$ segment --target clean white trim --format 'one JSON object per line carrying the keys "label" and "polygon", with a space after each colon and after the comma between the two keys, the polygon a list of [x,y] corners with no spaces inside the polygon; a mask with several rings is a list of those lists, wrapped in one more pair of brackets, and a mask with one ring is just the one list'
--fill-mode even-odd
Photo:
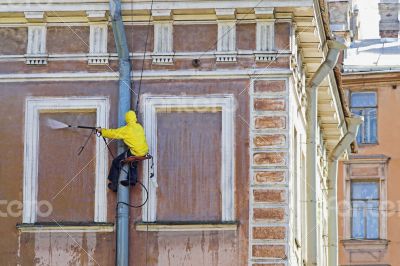
{"label": "clean white trim", "polygon": [[207,224],[165,224],[149,223],[151,224],[145,223],[136,224],[136,231],[165,232],[186,232],[193,231],[191,232],[208,231],[236,231],[238,227],[238,223],[229,223]]}
{"label": "clean white trim", "polygon": [[275,20],[268,20],[262,19],[264,20],[257,20],[256,27],[256,50],[259,52],[263,52],[274,51],[275,49]]}
{"label": "clean white trim", "polygon": [[[45,97],[30,97],[26,99],[25,108],[25,127],[24,150],[24,168],[23,191],[23,223],[35,223],[36,219],[38,184],[38,169],[39,147],[39,119],[40,113],[49,112],[82,109],[90,109],[96,111],[97,126],[108,127],[109,105],[109,99],[106,97],[65,97],[61,98]],[[96,140],[96,173],[94,222],[105,222],[107,218],[106,178],[108,163],[107,151],[104,143],[98,137]]]}
{"label": "clean white trim", "polygon": [[108,25],[106,21],[105,23],[98,23],[94,24],[94,23],[90,25],[90,45],[88,57],[88,63],[96,65],[103,64],[108,64],[109,55],[107,51]]}
{"label": "clean white trim", "polygon": [[153,60],[153,64],[173,64],[173,22],[169,20],[167,21],[156,21],[152,24],[154,24],[154,41],[153,54],[152,56]]}
{"label": "clean white trim", "polygon": [[[143,79],[153,79],[157,80],[164,79],[221,79],[244,78],[248,79],[249,77],[288,77],[293,73],[288,69],[272,69],[258,68],[260,69],[232,70],[202,71],[194,70],[162,71],[164,70],[158,71],[152,70],[143,72]],[[56,73],[34,73],[12,74],[0,74],[0,83],[21,82],[36,82],[53,81],[85,81],[89,80],[93,81],[118,80],[119,76],[118,72],[99,72],[95,73],[85,72],[72,72],[68,73],[62,72]],[[140,71],[135,71],[131,74],[134,80],[140,80]]]}
{"label": "clean white trim", "polygon": [[[158,9],[169,9],[173,10],[186,9],[205,9],[228,8],[254,8],[255,6],[259,8],[266,7],[270,7],[274,8],[281,7],[313,7],[313,0],[272,0],[266,1],[252,0],[244,1],[240,0],[232,1],[212,1],[204,0],[202,1],[169,1],[157,2],[155,7]],[[29,1],[27,4],[27,0],[13,0],[12,4],[7,3],[3,4],[0,4],[0,12],[13,12],[36,11],[51,11],[55,12],[62,11],[83,11],[102,10],[109,11],[109,5],[108,1],[88,0],[82,1],[78,0],[51,1],[50,3],[46,1]],[[122,10],[126,11],[137,10],[149,10],[151,7],[151,1],[136,1],[132,3],[126,2],[122,4]]]}
{"label": "clean white trim", "polygon": [[216,62],[236,62],[237,55],[236,46],[236,20],[218,20],[218,38],[217,43]]}
{"label": "clean white trim", "polygon": [[[290,51],[283,50],[272,52],[259,52],[251,50],[240,50],[240,49],[236,51],[237,57],[244,58],[250,58],[256,55],[273,56],[273,59],[289,57],[291,55]],[[209,51],[207,52],[178,52],[168,53],[161,55],[162,56],[172,56],[176,59],[191,59],[201,56],[202,59],[206,59],[215,58],[215,55],[219,52],[215,51]],[[90,53],[82,53],[60,54],[47,54],[47,61],[79,61],[86,60]],[[7,61],[11,62],[16,61],[22,61],[25,57],[25,55],[0,55],[0,61]],[[118,60],[118,53],[106,53],[104,54],[94,54],[102,57],[107,56],[111,60]],[[136,52],[134,53],[131,52],[130,55],[131,59],[142,59],[144,58],[143,53]],[[146,59],[151,59],[155,56],[160,56],[151,52],[147,52],[145,58]]]}
{"label": "clean white trim", "polygon": [[[144,114],[144,127],[149,144],[150,152],[153,156],[154,160],[154,172],[153,183],[150,183],[148,204],[144,206],[142,216],[143,222],[155,222],[157,219],[156,209],[157,211],[157,193],[156,189],[157,175],[157,109],[164,108],[221,108],[222,116],[222,130],[221,134],[222,138],[221,149],[221,182],[222,204],[222,221],[226,222],[235,220],[234,197],[234,118],[235,109],[234,96],[230,94],[226,95],[190,96],[174,96],[170,95],[164,96],[159,96],[144,94],[141,107]],[[144,167],[144,183],[147,184],[148,180],[146,172],[150,162],[146,161]],[[143,197],[146,197],[145,191],[143,191]]]}
{"label": "clean white trim", "polygon": [[36,65],[47,64],[47,59],[48,55],[46,53],[46,40],[47,30],[46,25],[42,25],[28,26],[28,40],[26,52],[26,64]]}
{"label": "clean white trim", "polygon": [[62,233],[66,232],[71,233],[83,233],[81,232],[87,233],[92,232],[96,233],[105,232],[114,232],[114,225],[110,224],[102,225],[68,225],[56,224],[54,225],[37,225],[27,226],[25,225],[21,226],[17,225],[17,229],[22,233]]}

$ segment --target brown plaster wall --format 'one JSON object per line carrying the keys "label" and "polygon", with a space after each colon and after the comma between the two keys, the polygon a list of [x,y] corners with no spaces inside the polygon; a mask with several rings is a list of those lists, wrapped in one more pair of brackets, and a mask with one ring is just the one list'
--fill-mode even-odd
{"label": "brown plaster wall", "polygon": [[214,51],[216,50],[218,29],[217,24],[199,24],[195,25],[174,25],[173,30],[173,44],[175,52],[201,52]]}
{"label": "brown plaster wall", "polygon": [[[382,154],[390,157],[387,170],[387,198],[388,202],[387,223],[387,234],[389,242],[387,249],[375,251],[355,251],[351,254],[350,252],[345,250],[342,244],[340,244],[340,264],[347,265],[351,263],[359,264],[388,265],[397,265],[400,260],[400,231],[397,229],[400,222],[400,198],[398,190],[400,186],[400,182],[398,178],[400,174],[400,142],[398,137],[398,133],[400,129],[400,121],[396,118],[396,114],[400,113],[400,90],[391,88],[395,84],[399,89],[400,84],[395,78],[381,76],[379,79],[372,80],[368,80],[368,75],[362,77],[358,77],[344,76],[344,88],[347,84],[351,84],[351,90],[358,91],[368,91],[373,90],[377,92],[378,109],[377,112],[377,126],[378,144],[374,145],[359,145],[358,150],[358,155],[378,155]],[[343,163],[339,166],[338,198],[340,203],[345,199],[344,190],[344,168]],[[376,176],[377,172],[376,166],[370,164],[370,167],[363,169],[359,168],[352,171],[352,174],[359,176],[363,175]],[[342,212],[340,209],[339,218],[339,240],[344,239],[344,228]]]}
{"label": "brown plaster wall", "polygon": [[[141,25],[125,25],[125,30],[129,51],[130,53],[139,52],[144,52],[145,48],[146,38],[147,40],[147,47],[146,51],[150,54],[153,50],[153,42],[154,31],[153,26]],[[113,31],[111,26],[109,26],[108,31],[107,48],[109,53],[116,53],[115,41]]]}
{"label": "brown plaster wall", "polygon": [[248,50],[255,50],[256,48],[256,26],[255,22],[250,24],[237,24],[236,28],[237,44],[237,49]]}
{"label": "brown plaster wall", "polygon": [[[131,239],[133,253],[131,257],[131,264],[146,265],[146,251],[143,243],[148,239],[147,261],[148,265],[243,265],[247,264],[248,242],[248,221],[249,217],[248,202],[248,163],[249,128],[239,117],[249,120],[248,96],[239,93],[249,85],[249,80],[238,80],[217,81],[213,80],[157,81],[142,81],[142,93],[163,94],[179,94],[183,93],[190,95],[233,93],[236,99],[235,134],[236,145],[235,150],[235,183],[236,218],[240,225],[238,230],[233,232],[158,232],[132,232]],[[133,210],[134,221],[141,221],[141,210]],[[133,192],[132,202],[140,202],[140,192]],[[141,191],[136,187],[133,191]]]}
{"label": "brown plaster wall", "polygon": [[277,50],[290,50],[290,31],[291,33],[290,23],[284,22],[277,22],[279,23],[275,23],[275,46]]}
{"label": "brown plaster wall", "polygon": [[221,215],[221,147],[222,117],[221,112],[197,112],[193,110],[189,111],[158,112],[157,117],[157,167],[159,188],[157,192],[157,219],[161,221],[221,221]]}
{"label": "brown plaster wall", "polygon": [[[110,106],[117,106],[117,82],[31,82],[29,83],[0,83],[0,98],[3,102],[0,106],[0,113],[4,115],[0,116],[0,134],[5,137],[1,139],[0,152],[1,156],[0,165],[0,191],[1,199],[8,203],[16,200],[22,204],[23,173],[24,137],[24,118],[25,98],[29,96],[45,96],[50,97],[73,96],[93,96],[98,95],[110,97]],[[106,262],[112,261],[113,255],[109,254],[113,247],[113,234],[103,234],[89,238],[84,233],[64,234],[58,236],[53,234],[18,234],[16,224],[22,222],[22,218],[17,211],[22,205],[13,207],[15,214],[0,218],[0,255],[3,265],[33,265],[58,265],[48,263],[46,258],[57,258],[58,254],[65,254],[60,257],[64,264],[67,258],[74,260],[78,256],[80,261],[89,260],[88,254],[83,252],[79,245],[84,246],[89,241],[95,257],[99,261],[104,261],[106,265],[113,265]],[[65,160],[62,153],[68,151],[70,143],[60,142],[56,149],[54,156],[60,156],[61,159]],[[71,214],[75,207],[69,202],[58,201],[56,206],[65,208]],[[54,191],[52,180],[40,182],[47,191]],[[114,221],[114,205],[110,204],[108,210],[109,220]],[[116,108],[111,108],[110,113],[110,122],[115,124]],[[108,192],[108,202],[115,202],[115,195]],[[3,213],[7,213],[7,204],[1,204],[0,209]],[[61,160],[56,163],[63,165],[68,163]],[[56,171],[58,166],[54,165],[52,169]],[[71,150],[79,147],[71,145]],[[50,139],[47,144],[50,145]]]}
{"label": "brown plaster wall", "polygon": [[47,27],[47,41],[46,39],[47,46],[47,50],[49,54],[59,54],[82,53],[89,53],[89,35],[90,29],[86,26],[69,26],[67,27]]}
{"label": "brown plaster wall", "polygon": [[[84,149],[78,157],[79,148],[84,144],[83,142],[93,133],[89,130],[75,129],[52,129],[49,125],[49,118],[54,120],[73,125],[79,125],[96,126],[96,112],[83,112],[76,109],[74,112],[48,113],[44,112],[40,114],[39,137],[39,150],[38,181],[39,185],[38,190],[38,201],[51,201],[52,208],[52,212],[49,216],[45,215],[38,215],[38,222],[50,222],[59,221],[72,222],[93,221],[94,217],[94,199],[95,183],[95,163],[88,163],[93,161],[96,155],[95,138],[90,138]],[[45,210],[39,213],[47,214],[45,208],[41,208]]]}
{"label": "brown plaster wall", "polygon": [[26,53],[26,48],[28,35],[27,28],[25,27],[15,28],[7,27],[3,27],[5,28],[0,28],[0,55],[22,55]]}
{"label": "brown plaster wall", "polygon": [[[249,119],[249,102],[248,95],[240,93],[249,85],[249,80],[219,80],[177,80],[142,81],[142,93],[179,95],[183,93],[190,95],[233,93],[236,98],[236,114],[241,115],[235,118],[236,145],[235,186],[236,218],[239,223],[239,230],[230,232],[139,232],[135,230],[134,223],[141,220],[141,209],[131,209],[131,265],[246,265],[248,256],[248,185],[249,181],[248,164],[249,127],[238,117]],[[82,96],[105,95],[111,98],[110,123],[112,127],[116,126],[117,81],[103,82],[36,82],[0,84],[0,98],[5,99],[0,107],[0,124],[5,126],[0,127],[0,134],[4,136],[0,150],[2,157],[0,164],[0,194],[4,200],[11,201],[15,200],[22,201],[22,173],[24,128],[24,113],[25,97],[30,96]],[[5,265],[33,265],[61,265],[67,261],[73,265],[90,265],[91,257],[102,265],[114,265],[114,238],[112,233],[75,233],[68,235],[62,233],[18,234],[15,225],[21,222],[21,216],[13,217],[1,218],[0,237],[0,255]],[[108,192],[108,221],[114,222],[115,194]],[[140,186],[132,188],[131,203],[142,202]],[[51,181],[40,184],[49,190],[53,190]],[[70,208],[69,202],[58,202],[60,207]],[[5,213],[7,206],[1,205],[0,210]],[[86,249],[88,253],[83,252],[81,247]],[[116,145],[111,145],[114,150]]]}

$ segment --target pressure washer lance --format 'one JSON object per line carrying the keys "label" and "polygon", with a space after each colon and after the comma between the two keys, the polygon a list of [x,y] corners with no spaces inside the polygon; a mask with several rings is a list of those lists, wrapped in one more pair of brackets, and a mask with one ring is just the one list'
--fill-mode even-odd
{"label": "pressure washer lance", "polygon": [[[90,139],[91,135],[94,134],[100,137],[101,135],[98,131],[99,127],[94,127],[74,125],[68,125],[68,128],[75,128],[84,129],[88,129],[92,130],[91,134],[88,136],[84,143],[79,149],[77,155],[79,156],[83,151],[87,144]],[[109,148],[107,143],[104,137],[103,138],[103,139],[107,147]]]}
{"label": "pressure washer lance", "polygon": [[[55,130],[63,129],[68,128],[73,128],[88,129],[92,130],[92,133],[97,135],[99,138],[101,135],[98,130],[102,127],[94,127],[75,125],[69,125],[54,119],[47,119],[46,124],[51,128]],[[78,155],[80,155],[84,149],[88,142],[92,134],[90,134],[83,145],[79,148]],[[103,137],[102,137],[105,143],[105,144],[113,158],[114,158],[114,156],[105,138]]]}

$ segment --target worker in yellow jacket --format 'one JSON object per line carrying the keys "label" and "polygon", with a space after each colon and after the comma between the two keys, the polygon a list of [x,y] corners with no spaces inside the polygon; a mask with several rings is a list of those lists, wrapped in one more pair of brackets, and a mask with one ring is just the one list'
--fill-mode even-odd
{"label": "worker in yellow jacket", "polygon": [[[120,168],[121,168],[121,160],[128,156],[145,156],[148,152],[148,146],[145,135],[143,127],[138,123],[136,115],[134,111],[128,111],[125,115],[126,125],[116,129],[104,129],[98,128],[97,130],[103,137],[113,139],[122,139],[129,149],[125,152],[117,156],[113,161],[110,170],[108,178],[110,181],[108,187],[115,192],[117,191]],[[130,171],[133,175],[133,179],[131,176],[128,178],[129,182],[120,184],[127,185],[135,185],[137,180],[137,168],[135,163]]]}

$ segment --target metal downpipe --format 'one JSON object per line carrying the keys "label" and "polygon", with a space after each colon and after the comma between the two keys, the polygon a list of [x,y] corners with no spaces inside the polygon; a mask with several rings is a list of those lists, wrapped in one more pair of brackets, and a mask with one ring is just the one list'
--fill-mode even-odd
{"label": "metal downpipe", "polygon": [[317,177],[317,150],[316,135],[318,123],[317,117],[318,113],[317,107],[318,101],[318,87],[336,65],[340,52],[347,47],[336,41],[329,40],[328,45],[329,49],[325,60],[321,65],[313,76],[308,85],[307,93],[308,102],[306,114],[307,124],[307,180],[308,184],[307,195],[308,195],[307,202],[307,265],[312,266],[317,265],[318,259],[317,252],[319,240],[317,230],[318,232],[317,201],[317,193],[320,183]]}
{"label": "metal downpipe", "polygon": [[338,143],[330,154],[328,158],[329,161],[328,164],[329,169],[328,176],[329,183],[331,187],[328,194],[329,199],[328,200],[329,211],[328,218],[328,266],[334,266],[338,265],[338,219],[337,184],[337,176],[338,160],[343,153],[356,138],[359,127],[363,123],[363,118],[358,116],[354,116],[356,117],[346,118],[348,131],[347,132]]}
{"label": "metal downpipe", "polygon": [[[121,4],[120,0],[110,0],[109,4],[110,8],[110,14],[112,22],[112,28],[119,60],[119,90],[118,113],[118,127],[125,125],[125,113],[130,110],[131,96],[131,67],[124,25],[122,19]],[[119,184],[118,189],[117,217],[116,234],[116,266],[129,266],[129,205],[125,205],[129,203],[129,186],[126,187]],[[121,171],[119,178],[119,181],[127,179],[127,170],[128,166],[124,166]],[[120,140],[118,143],[118,154],[124,152],[124,148],[123,144]]]}

